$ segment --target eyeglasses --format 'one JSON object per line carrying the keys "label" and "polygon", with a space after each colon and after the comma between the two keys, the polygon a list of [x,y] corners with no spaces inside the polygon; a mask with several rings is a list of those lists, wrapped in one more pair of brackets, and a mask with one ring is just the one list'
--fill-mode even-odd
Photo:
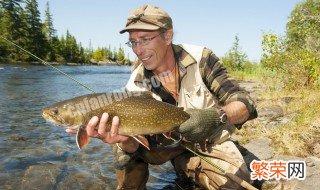
{"label": "eyeglasses", "polygon": [[144,46],[149,44],[151,40],[155,39],[157,37],[163,33],[159,33],[159,34],[153,37],[147,38],[143,38],[137,41],[129,41],[125,43],[127,45],[131,48],[135,49],[140,42],[141,47],[142,46]]}

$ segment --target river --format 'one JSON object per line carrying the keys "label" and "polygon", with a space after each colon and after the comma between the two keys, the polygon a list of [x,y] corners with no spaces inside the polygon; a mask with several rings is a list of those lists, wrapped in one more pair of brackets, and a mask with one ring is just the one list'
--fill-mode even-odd
{"label": "river", "polygon": [[[63,129],[46,122],[41,116],[41,109],[59,101],[86,94],[90,92],[59,73],[45,66],[0,64],[0,170],[0,189],[112,189],[116,189],[116,178],[114,173],[113,162],[110,146],[96,139],[92,140],[84,150],[80,151],[75,144],[75,137],[66,133]],[[118,90],[124,87],[130,75],[130,68],[122,66],[59,66],[58,68],[99,92]],[[160,166],[150,166],[150,175],[148,183],[148,189],[170,189],[174,184],[175,175],[170,162]]]}

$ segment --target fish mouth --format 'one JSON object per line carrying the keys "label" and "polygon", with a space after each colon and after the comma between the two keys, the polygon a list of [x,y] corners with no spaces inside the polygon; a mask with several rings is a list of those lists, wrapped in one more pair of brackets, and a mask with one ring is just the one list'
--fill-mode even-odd
{"label": "fish mouth", "polygon": [[66,123],[63,118],[57,115],[53,115],[49,112],[51,111],[43,111],[42,113],[42,117],[44,118],[51,123],[55,125],[56,125],[69,129],[76,129],[79,127],[77,126],[73,126],[66,124]]}
{"label": "fish mouth", "polygon": [[48,112],[44,111],[42,113],[42,117],[46,120],[54,124],[57,124],[57,122],[54,118],[53,120],[52,114],[51,116]]}

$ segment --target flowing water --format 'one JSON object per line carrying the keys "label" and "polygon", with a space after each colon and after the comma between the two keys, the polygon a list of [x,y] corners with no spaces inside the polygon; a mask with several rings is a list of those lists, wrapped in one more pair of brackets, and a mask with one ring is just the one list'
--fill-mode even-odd
{"label": "flowing water", "polygon": [[[0,64],[0,189],[116,189],[116,183],[110,146],[96,139],[92,140],[84,150],[80,151],[75,144],[75,137],[66,133],[63,129],[46,122],[41,116],[42,109],[56,102],[82,95],[91,93],[64,76],[49,68],[44,66]],[[124,87],[130,75],[130,67],[108,66],[59,66],[60,69],[99,92],[118,90]],[[174,183],[175,175],[169,162],[160,166],[150,166],[150,175],[148,183],[148,189],[171,189]]]}

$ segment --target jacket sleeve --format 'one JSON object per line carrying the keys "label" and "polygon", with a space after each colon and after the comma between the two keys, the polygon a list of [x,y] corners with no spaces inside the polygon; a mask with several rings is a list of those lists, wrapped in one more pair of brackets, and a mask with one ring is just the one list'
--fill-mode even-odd
{"label": "jacket sleeve", "polygon": [[219,60],[219,58],[209,49],[205,48],[203,52],[202,58],[199,65],[202,78],[207,87],[219,101],[220,104],[223,105],[230,103],[228,102],[238,101],[243,102],[246,106],[250,115],[248,120],[256,118],[257,116],[256,106],[253,100],[247,91],[239,86],[237,82],[229,77],[226,69]]}

